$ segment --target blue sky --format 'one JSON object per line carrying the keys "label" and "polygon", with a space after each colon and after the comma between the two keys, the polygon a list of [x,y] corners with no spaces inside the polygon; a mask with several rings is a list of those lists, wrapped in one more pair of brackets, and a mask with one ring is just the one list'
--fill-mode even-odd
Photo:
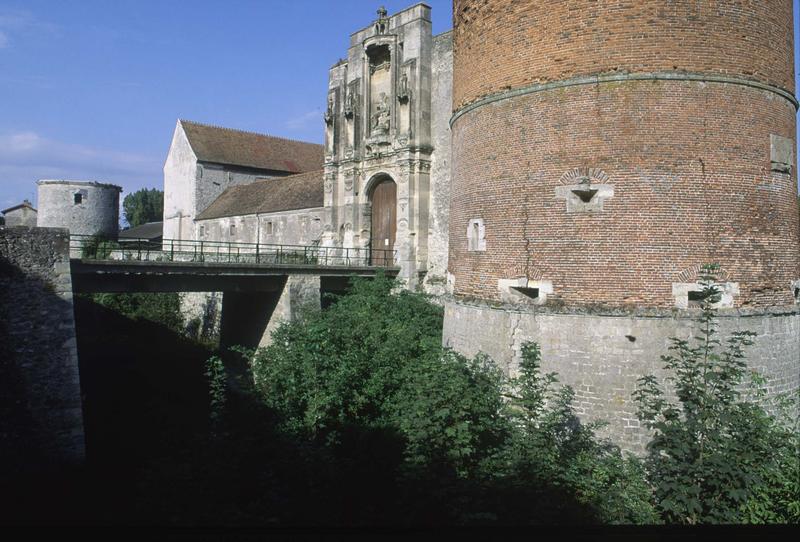
{"label": "blue sky", "polygon": [[[162,168],[176,119],[180,118],[321,143],[328,67],[346,53],[350,33],[372,22],[379,2],[360,0],[311,1],[255,0],[202,1],[176,0],[0,0],[0,209],[20,202],[24,197],[34,201],[37,178],[65,178],[112,182],[123,186],[125,194],[143,187],[162,187]],[[425,0],[431,7],[435,34],[451,28],[451,0]],[[386,9],[392,14],[414,3],[409,0],[385,0]],[[795,29],[800,14],[795,0]],[[795,38],[795,59],[799,48]]]}

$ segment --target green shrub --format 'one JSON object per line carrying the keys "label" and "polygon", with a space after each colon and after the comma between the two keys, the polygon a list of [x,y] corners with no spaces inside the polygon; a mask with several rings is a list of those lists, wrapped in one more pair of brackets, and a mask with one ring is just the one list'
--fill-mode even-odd
{"label": "green shrub", "polygon": [[671,353],[661,358],[670,376],[666,379],[678,402],[668,400],[664,387],[652,375],[643,377],[634,396],[639,406],[638,416],[654,433],[646,463],[647,475],[654,488],[658,507],[666,522],[693,524],[707,523],[778,522],[798,521],[798,435],[796,429],[784,428],[758,404],[743,397],[748,372],[745,359],[745,348],[753,344],[754,332],[734,332],[723,344],[718,337],[715,305],[721,297],[713,282],[716,266],[709,266],[704,270],[702,311],[698,321],[698,334],[690,340],[672,338]]}
{"label": "green shrub", "polygon": [[[617,448],[596,439],[593,426],[582,425],[573,411],[571,388],[556,388],[554,375],[541,375],[536,345],[524,345],[520,378],[509,380],[490,359],[481,355],[472,360],[441,347],[442,309],[419,294],[394,290],[394,283],[382,276],[372,280],[354,280],[350,294],[340,297],[328,310],[308,312],[301,320],[282,324],[272,335],[272,345],[252,355],[253,382],[258,395],[277,414],[284,431],[317,447],[328,465],[350,465],[353,441],[385,442],[385,449],[377,451],[398,487],[396,499],[397,514],[410,522],[432,508],[447,516],[440,521],[518,523],[571,521],[629,523],[657,521],[641,466],[635,459],[624,459]],[[372,436],[354,438],[354,432]]]}

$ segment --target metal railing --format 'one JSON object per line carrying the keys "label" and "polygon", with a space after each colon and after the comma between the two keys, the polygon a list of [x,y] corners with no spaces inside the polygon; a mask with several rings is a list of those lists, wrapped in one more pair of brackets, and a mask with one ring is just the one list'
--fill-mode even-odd
{"label": "metal railing", "polygon": [[392,267],[396,265],[396,251],[383,249],[326,247],[322,246],[284,245],[175,239],[165,239],[161,241],[152,241],[145,239],[128,239],[110,240],[88,235],[70,235],[70,257],[75,258],[97,260],[144,261],[247,264],[300,265],[358,267]]}

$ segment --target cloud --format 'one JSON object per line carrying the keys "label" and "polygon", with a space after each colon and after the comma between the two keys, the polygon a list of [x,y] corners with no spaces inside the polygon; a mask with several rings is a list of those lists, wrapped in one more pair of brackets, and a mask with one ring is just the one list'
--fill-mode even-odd
{"label": "cloud", "polygon": [[5,10],[0,7],[0,49],[9,48],[12,41],[12,37],[24,37],[35,36],[38,40],[44,35],[50,35],[57,34],[59,30],[58,26],[54,24],[40,19],[29,11],[21,10]]}
{"label": "cloud", "polygon": [[301,130],[311,126],[318,121],[321,122],[322,118],[321,112],[318,108],[314,110],[307,112],[298,116],[288,119],[285,124],[288,129],[293,130]]}
{"label": "cloud", "polygon": [[29,198],[36,189],[35,181],[39,179],[59,179],[88,180],[114,183],[122,186],[126,192],[146,186],[161,186],[163,157],[65,142],[45,137],[30,130],[13,133],[0,134],[0,201],[20,201],[25,197]]}
{"label": "cloud", "polygon": [[32,131],[0,135],[0,162],[5,164],[18,166],[40,164],[49,164],[63,167],[76,166],[88,166],[112,171],[129,172],[152,168],[154,163],[158,165],[162,159],[153,157],[129,152],[105,149],[72,143],[68,143],[46,138]]}

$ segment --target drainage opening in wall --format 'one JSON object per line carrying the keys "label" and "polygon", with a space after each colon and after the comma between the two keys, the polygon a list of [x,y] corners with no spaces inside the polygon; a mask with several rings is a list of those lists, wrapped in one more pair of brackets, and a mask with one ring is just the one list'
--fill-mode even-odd
{"label": "drainage opening in wall", "polygon": [[572,192],[574,194],[584,203],[590,203],[598,191],[597,189],[585,188],[581,188],[579,189],[573,189]]}
{"label": "drainage opening in wall", "polygon": [[512,287],[512,289],[532,299],[539,299],[539,288],[517,287]]}
{"label": "drainage opening in wall", "polygon": [[698,308],[702,306],[703,300],[710,296],[710,292],[704,291],[688,291],[688,307],[693,308]]}

